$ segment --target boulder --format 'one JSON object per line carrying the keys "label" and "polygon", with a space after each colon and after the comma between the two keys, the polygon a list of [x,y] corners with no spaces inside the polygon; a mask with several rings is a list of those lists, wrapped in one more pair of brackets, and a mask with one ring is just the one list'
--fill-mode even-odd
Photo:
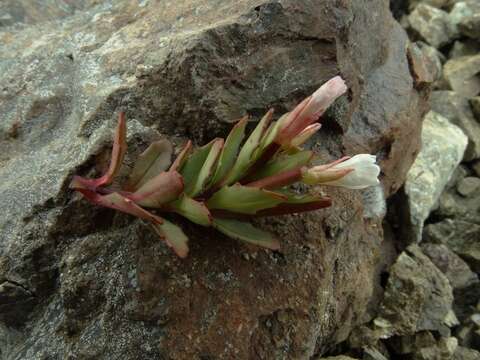
{"label": "boulder", "polygon": [[408,199],[409,219],[411,230],[411,236],[413,241],[420,241],[424,222],[434,207],[455,169],[462,159],[467,143],[467,138],[459,128],[451,123],[441,115],[434,112],[429,112],[424,119],[422,135],[422,149],[410,170],[405,185],[405,193]]}
{"label": "boulder", "polygon": [[470,270],[469,266],[458,256],[446,246],[442,244],[426,243],[422,243],[421,248],[425,255],[427,255],[437,268],[444,273],[454,290],[464,288],[473,283],[478,282],[478,276]]}
{"label": "boulder", "polygon": [[476,96],[480,93],[480,78],[478,75],[480,72],[480,54],[469,56],[464,56],[451,59],[446,62],[443,69],[443,75],[451,90],[455,91],[460,95],[468,98]]}
{"label": "boulder", "polygon": [[469,264],[472,269],[476,272],[480,272],[480,243],[478,240],[480,237],[480,225],[462,220],[458,219],[446,219],[436,223],[430,224],[425,227],[425,233],[424,235],[425,241],[445,244]]}
{"label": "boulder", "polygon": [[480,352],[476,351],[476,350],[463,347],[457,347],[452,359],[455,360],[478,360],[480,357]]}
{"label": "boulder", "polygon": [[30,293],[35,301],[27,306],[15,302],[0,311],[21,313],[20,324],[2,323],[1,356],[10,360],[48,358],[141,359],[172,358],[264,359],[279,358],[311,359],[346,339],[351,329],[365,319],[369,305],[378,299],[381,263],[384,258],[382,216],[365,218],[362,193],[348,190],[325,189],[336,202],[332,208],[298,216],[267,219],[259,225],[274,231],[282,242],[281,251],[273,252],[252,248],[186,222],[180,224],[191,240],[189,258],[180,260],[140,222],[122,214],[92,206],[67,189],[73,174],[97,175],[105,168],[118,111],[125,110],[129,129],[127,166],[151,139],[167,137],[179,145],[188,137],[198,145],[227,134],[233,121],[248,113],[253,124],[272,106],[278,115],[288,110],[332,76],[342,74],[350,90],[323,118],[323,130],[312,142],[325,161],[357,153],[377,153],[382,169],[382,190],[387,198],[401,187],[420,146],[420,124],[426,108],[427,89],[416,89],[406,52],[407,35],[393,19],[386,0],[307,1],[213,0],[169,2],[116,0],[81,1],[83,7],[48,22],[49,5],[61,2],[44,0],[29,15],[38,18],[2,28],[0,35],[0,199],[3,211],[0,220],[0,283],[15,284],[10,293],[27,301]]}
{"label": "boulder", "polygon": [[477,275],[472,271],[465,261],[443,244],[422,243],[421,247],[423,251],[430,259],[445,275],[448,279],[453,289],[454,299],[453,307],[456,317],[462,322],[470,316],[476,304],[476,299],[480,298],[480,282]]}
{"label": "boulder", "polygon": [[453,296],[451,287],[447,278],[423,253],[418,245],[412,244],[398,257],[395,263],[391,268],[384,295],[379,311],[379,316],[373,321],[377,328],[382,331],[382,338],[390,337],[395,335],[400,336],[412,335],[423,330],[432,330],[437,331],[444,335],[449,335],[449,317],[451,317]]}
{"label": "boulder", "polygon": [[480,3],[476,0],[468,0],[455,3],[450,13],[450,17],[454,25],[458,27],[458,30],[461,34],[471,38],[478,41],[480,37]]}
{"label": "boulder", "polygon": [[439,48],[452,42],[458,36],[458,30],[451,21],[448,13],[444,11],[421,2],[408,16],[408,20],[411,28],[420,38],[436,48]]}
{"label": "boulder", "polygon": [[465,39],[467,40],[459,40],[455,41],[453,46],[448,55],[449,58],[454,58],[466,56],[470,56],[478,54],[480,50],[480,45],[479,43],[475,41],[470,39]]}
{"label": "boulder", "polygon": [[471,176],[473,177],[466,177],[461,180],[457,185],[457,192],[466,197],[477,195],[480,195],[480,178]]}
{"label": "boulder", "polygon": [[459,126],[468,138],[468,145],[465,154],[464,161],[470,161],[480,157],[480,123],[475,120],[469,103],[467,98],[456,92],[450,91],[433,91],[431,97],[431,104],[432,110],[442,115],[455,125]]}
{"label": "boulder", "polygon": [[479,122],[480,124],[480,96],[477,96],[470,99],[470,103],[473,112],[478,123]]}

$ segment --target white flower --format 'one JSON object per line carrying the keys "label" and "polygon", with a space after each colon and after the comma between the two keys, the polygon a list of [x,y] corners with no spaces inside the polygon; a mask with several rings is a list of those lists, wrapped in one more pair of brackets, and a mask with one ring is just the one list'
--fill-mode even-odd
{"label": "white flower", "polygon": [[303,174],[302,180],[308,184],[318,184],[345,187],[351,189],[362,189],[370,186],[379,184],[378,176],[380,172],[380,168],[376,163],[376,156],[368,154],[358,154],[351,158],[346,157],[338,160],[330,164],[317,166],[306,170]]}

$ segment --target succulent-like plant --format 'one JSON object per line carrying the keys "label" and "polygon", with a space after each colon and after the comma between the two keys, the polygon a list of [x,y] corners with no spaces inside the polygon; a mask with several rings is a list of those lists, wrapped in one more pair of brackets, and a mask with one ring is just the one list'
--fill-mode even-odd
{"label": "succulent-like plant", "polygon": [[233,128],[225,140],[218,138],[201,147],[193,149],[191,141],[187,142],[171,165],[173,148],[170,142],[164,139],[153,143],[140,155],[122,191],[116,191],[108,188],[119,171],[126,151],[126,122],[124,113],[120,114],[112,151],[111,163],[105,175],[95,180],[74,176],[70,186],[94,204],[118,210],[148,221],[159,236],[182,258],[188,254],[188,238],[178,226],[159,216],[157,212],[175,212],[201,226],[212,226],[227,236],[271,249],[279,249],[279,242],[272,234],[252,226],[248,221],[248,217],[270,216],[310,211],[331,206],[331,199],[314,193],[297,194],[288,187],[297,181],[310,185],[323,184],[359,189],[378,183],[379,168],[375,163],[375,156],[366,154],[357,155],[352,158],[345,157],[330,164],[310,166],[316,157],[314,152],[300,148],[321,126],[316,121],[334,100],[346,91],[344,81],[337,76],[324,84],[312,95],[304,100],[291,112],[283,115],[276,121],[272,121],[273,110],[268,111],[244,142],[247,118],[241,119]]}

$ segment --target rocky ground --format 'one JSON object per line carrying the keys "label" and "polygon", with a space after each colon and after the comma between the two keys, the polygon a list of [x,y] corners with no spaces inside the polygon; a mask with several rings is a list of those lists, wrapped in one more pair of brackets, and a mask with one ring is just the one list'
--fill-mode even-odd
{"label": "rocky ground", "polygon": [[[0,3],[0,321],[0,359],[375,359],[478,359],[480,355],[480,240],[480,78],[478,1],[428,0],[421,1],[353,0],[285,0],[119,1],[7,0]],[[335,200],[334,207],[305,215],[271,219],[260,224],[276,233],[283,243],[280,252],[265,251],[229,240],[216,233],[182,222],[192,241],[189,258],[180,261],[138,221],[124,215],[93,207],[67,189],[72,174],[93,175],[104,170],[117,111],[126,110],[129,129],[127,167],[150,140],[166,136],[177,144],[189,137],[199,144],[227,133],[232,121],[248,113],[254,123],[270,106],[283,113],[336,73],[345,77],[350,91],[324,116],[322,132],[312,144],[327,161],[345,154],[376,153],[382,168],[381,186],[362,193],[345,190],[326,189]],[[401,26],[391,15],[389,4]]]}
{"label": "rocky ground", "polygon": [[409,172],[404,187],[390,200],[388,225],[392,227],[391,231],[402,235],[402,241],[406,247],[389,270],[385,280],[385,292],[376,318],[370,323],[354,330],[345,344],[337,351],[346,355],[327,358],[341,360],[354,358],[382,360],[387,359],[480,359],[480,284],[478,276],[480,269],[480,89],[480,4],[477,0],[465,1],[439,0],[391,1],[392,11],[408,33],[410,38],[427,59],[426,67],[419,75],[433,79],[430,99],[431,109],[424,119],[422,133],[422,149]]}

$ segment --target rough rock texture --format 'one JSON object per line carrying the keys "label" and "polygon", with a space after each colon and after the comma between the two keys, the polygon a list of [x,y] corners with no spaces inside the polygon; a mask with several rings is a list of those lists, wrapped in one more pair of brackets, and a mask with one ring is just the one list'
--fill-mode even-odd
{"label": "rough rock texture", "polygon": [[457,2],[450,13],[450,17],[455,26],[456,26],[461,34],[477,40],[480,38],[480,3],[476,0],[468,0],[466,1]]}
{"label": "rough rock texture", "polygon": [[417,332],[424,330],[434,330],[439,332],[443,335],[448,335],[451,315],[451,309],[453,298],[452,289],[448,280],[445,276],[422,252],[416,244],[412,244],[398,257],[395,263],[391,268],[384,296],[379,311],[379,316],[374,320],[374,324],[379,328],[382,334],[380,337],[389,337],[393,335],[413,335]]}
{"label": "rough rock texture", "polygon": [[467,264],[446,246],[442,244],[425,243],[421,245],[422,252],[423,251],[437,267],[440,270],[444,273],[454,290],[463,288],[474,282],[478,282],[478,278],[476,274],[471,271]]}
{"label": "rough rock texture", "polygon": [[476,121],[473,115],[468,99],[453,91],[433,91],[431,97],[431,104],[432,110],[444,116],[451,122],[459,126],[468,138],[469,142],[465,154],[464,160],[469,161],[480,157],[480,123]]}
{"label": "rough rock texture", "polygon": [[451,21],[448,13],[444,11],[429,5],[421,3],[415,9],[408,17],[409,24],[413,30],[418,36],[431,45],[438,48],[452,41],[457,35],[458,30]]}
{"label": "rough rock texture", "polygon": [[443,243],[450,247],[453,251],[463,258],[476,272],[480,271],[480,242],[478,241],[480,234],[480,225],[466,221],[464,221],[457,219],[446,219],[440,222],[428,225],[425,229],[425,240],[430,242]]}
{"label": "rough rock texture", "polygon": [[[5,359],[69,358],[74,359],[233,359],[309,359],[346,338],[352,326],[368,319],[366,306],[377,301],[383,255],[381,218],[363,218],[369,206],[358,192],[327,189],[336,202],[333,208],[303,216],[283,217],[262,222],[282,239],[281,252],[265,252],[224,238],[217,233],[185,223],[185,230],[191,238],[191,254],[181,262],[142,224],[124,215],[93,207],[66,190],[72,174],[97,174],[105,167],[117,110],[124,109],[129,120],[129,163],[151,138],[167,136],[181,142],[186,135],[199,144],[226,133],[232,121],[247,113],[255,120],[273,105],[281,114],[333,75],[341,73],[349,84],[349,93],[325,116],[323,131],[314,144],[326,160],[359,152],[377,153],[382,164],[384,193],[387,197],[400,187],[419,149],[421,117],[425,111],[425,93],[415,87],[406,56],[407,37],[391,17],[386,0],[309,1],[223,0],[162,2],[84,1],[81,10],[62,12],[63,19],[48,21],[48,9],[25,1],[15,3],[24,9],[23,23],[0,30],[0,201],[3,209],[0,219],[0,313],[0,358]],[[22,327],[7,316],[15,311]],[[3,308],[2,299],[19,299]],[[12,12],[9,22],[20,18]]]}
{"label": "rough rock texture", "polygon": [[411,231],[410,237],[414,241],[420,241],[424,222],[427,218],[440,196],[443,190],[454,171],[462,159],[467,143],[467,138],[459,128],[451,123],[441,115],[431,111],[426,116],[423,123],[422,140],[422,149],[409,172],[405,186],[405,193],[408,199],[409,220]]}
{"label": "rough rock texture", "polygon": [[443,69],[443,75],[451,90],[456,92],[465,97],[472,97],[478,95],[480,92],[480,78],[478,75],[480,72],[480,54],[469,56],[462,56],[451,59],[446,62]]}

